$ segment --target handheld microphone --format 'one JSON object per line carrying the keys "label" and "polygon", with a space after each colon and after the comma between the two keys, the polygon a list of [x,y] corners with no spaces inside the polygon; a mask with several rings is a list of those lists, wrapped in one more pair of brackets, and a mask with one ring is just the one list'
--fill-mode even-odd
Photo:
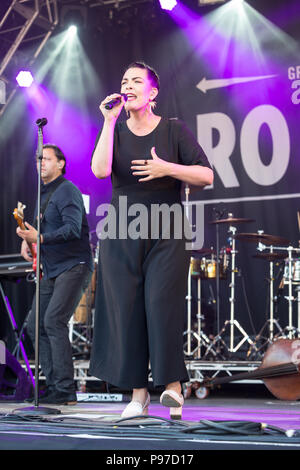
{"label": "handheld microphone", "polygon": [[39,118],[41,119],[37,119],[36,124],[39,126],[37,127],[42,127],[46,125],[48,123],[47,118]]}
{"label": "handheld microphone", "polygon": [[[105,104],[105,109],[110,110],[115,106],[121,102],[121,97],[119,97],[112,99],[112,100]],[[122,93],[121,96],[123,96],[123,97],[126,102],[128,98],[126,94]]]}

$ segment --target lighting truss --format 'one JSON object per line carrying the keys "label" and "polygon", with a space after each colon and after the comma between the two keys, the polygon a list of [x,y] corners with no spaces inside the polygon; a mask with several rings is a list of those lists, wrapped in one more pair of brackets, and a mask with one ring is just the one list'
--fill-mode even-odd
{"label": "lighting truss", "polygon": [[22,46],[28,44],[32,46],[30,56],[27,52],[24,59],[26,62],[21,65],[29,68],[35,61],[58,24],[58,13],[57,0],[11,0],[10,4],[0,21],[0,35],[1,51],[0,74],[0,81],[6,83],[7,95],[4,104],[0,104],[0,117],[17,90],[17,86],[12,84],[15,79],[9,75],[8,67],[16,57]]}

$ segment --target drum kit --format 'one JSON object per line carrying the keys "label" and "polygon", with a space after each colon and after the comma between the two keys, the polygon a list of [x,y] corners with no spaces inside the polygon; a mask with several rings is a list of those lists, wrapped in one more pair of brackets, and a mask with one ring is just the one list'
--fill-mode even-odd
{"label": "drum kit", "polygon": [[[188,358],[201,359],[211,358],[224,360],[228,357],[228,353],[236,353],[244,344],[249,343],[248,355],[259,353],[262,348],[272,342],[279,336],[289,338],[300,337],[300,248],[292,246],[289,240],[283,237],[267,234],[260,230],[254,233],[237,232],[237,226],[255,221],[248,218],[236,218],[230,213],[224,218],[219,217],[209,223],[216,228],[216,247],[204,248],[192,252],[188,277],[187,300],[187,328],[184,334],[185,338],[184,353]],[[250,337],[236,317],[236,277],[239,272],[236,262],[237,253],[236,242],[255,243],[257,252],[252,258],[269,263],[269,289],[268,296],[269,304],[268,317],[258,334]],[[93,318],[99,245],[98,241],[94,256],[95,270],[89,286],[83,295],[79,304],[69,324],[69,336],[75,354],[85,354],[89,352],[91,346],[93,325]],[[216,324],[214,334],[206,334],[203,324],[205,317],[202,312],[202,283],[208,283],[211,290],[210,281],[216,281],[216,299],[212,299],[216,309]],[[283,295],[283,291],[288,290],[284,298],[288,306],[288,323],[285,329],[281,327],[275,313],[275,308],[279,298],[275,293],[275,267],[279,264],[283,273],[281,281],[277,290]],[[230,315],[221,328],[220,321],[220,282],[228,280]],[[227,227],[229,246],[219,247],[219,227]],[[192,283],[196,283],[196,325],[192,324],[192,302],[194,298],[192,294]],[[295,302],[297,305],[297,326],[293,326],[293,314]]]}
{"label": "drum kit", "polygon": [[[259,353],[260,349],[278,337],[294,338],[300,336],[300,248],[293,247],[287,238],[267,234],[260,230],[255,233],[237,233],[237,225],[255,221],[253,219],[241,218],[235,218],[231,213],[225,218],[219,218],[209,223],[218,227],[223,225],[228,227],[230,246],[219,249],[219,234],[217,229],[217,249],[202,249],[192,253],[188,281],[187,310],[187,329],[184,333],[187,337],[184,353],[188,356],[197,359],[205,359],[211,355],[215,358],[222,352],[222,358],[228,353],[236,353],[244,343],[249,343],[248,355]],[[236,242],[256,243],[257,254],[253,255],[254,259],[259,259],[269,263],[269,305],[268,318],[255,338],[251,338],[236,318],[235,304],[236,300],[236,277],[238,270],[236,264]],[[201,324],[204,318],[201,311],[201,283],[208,280],[216,280],[216,287],[217,295],[216,304],[217,332],[216,336],[209,337],[202,331]],[[286,286],[289,293],[284,297],[288,304],[288,325],[283,329],[274,315],[277,298],[274,294],[274,276],[275,266],[284,264],[284,273],[278,289],[283,291]],[[229,300],[230,308],[230,317],[221,328],[219,324],[220,314],[220,299],[219,280],[230,278],[229,286],[230,292]],[[191,306],[191,286],[192,280],[197,281],[197,331],[192,331]],[[297,301],[297,328],[293,324],[293,306]],[[297,298],[293,293],[297,292]],[[263,346],[259,345],[263,342]]]}

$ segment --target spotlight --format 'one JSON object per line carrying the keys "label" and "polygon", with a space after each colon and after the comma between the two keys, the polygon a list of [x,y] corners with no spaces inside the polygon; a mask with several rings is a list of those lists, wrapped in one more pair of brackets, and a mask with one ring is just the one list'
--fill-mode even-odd
{"label": "spotlight", "polygon": [[244,0],[232,0],[228,3],[231,4],[233,8],[235,8],[239,11],[241,12],[244,11]]}
{"label": "spotlight", "polygon": [[75,25],[70,25],[68,28],[68,36],[72,38],[73,37],[77,34],[77,26]]}
{"label": "spotlight", "polygon": [[17,82],[20,87],[29,87],[31,86],[33,82],[33,78],[31,73],[28,71],[20,71],[17,76],[16,79]]}
{"label": "spotlight", "polygon": [[64,5],[61,10],[61,23],[64,28],[76,25],[78,29],[86,28],[87,24],[87,7],[79,5]]}
{"label": "spotlight", "polygon": [[169,11],[173,10],[173,8],[177,5],[177,1],[175,0],[159,0],[161,8],[164,10],[169,10]]}

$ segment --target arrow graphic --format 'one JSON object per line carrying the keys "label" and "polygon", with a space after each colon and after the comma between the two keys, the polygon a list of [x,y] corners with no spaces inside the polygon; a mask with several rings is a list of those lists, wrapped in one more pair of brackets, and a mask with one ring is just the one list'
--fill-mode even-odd
{"label": "arrow graphic", "polygon": [[231,78],[217,79],[207,80],[205,77],[195,86],[204,93],[208,90],[225,87],[237,84],[254,81],[272,78],[276,77],[278,75],[265,75],[267,76],[247,77]]}

